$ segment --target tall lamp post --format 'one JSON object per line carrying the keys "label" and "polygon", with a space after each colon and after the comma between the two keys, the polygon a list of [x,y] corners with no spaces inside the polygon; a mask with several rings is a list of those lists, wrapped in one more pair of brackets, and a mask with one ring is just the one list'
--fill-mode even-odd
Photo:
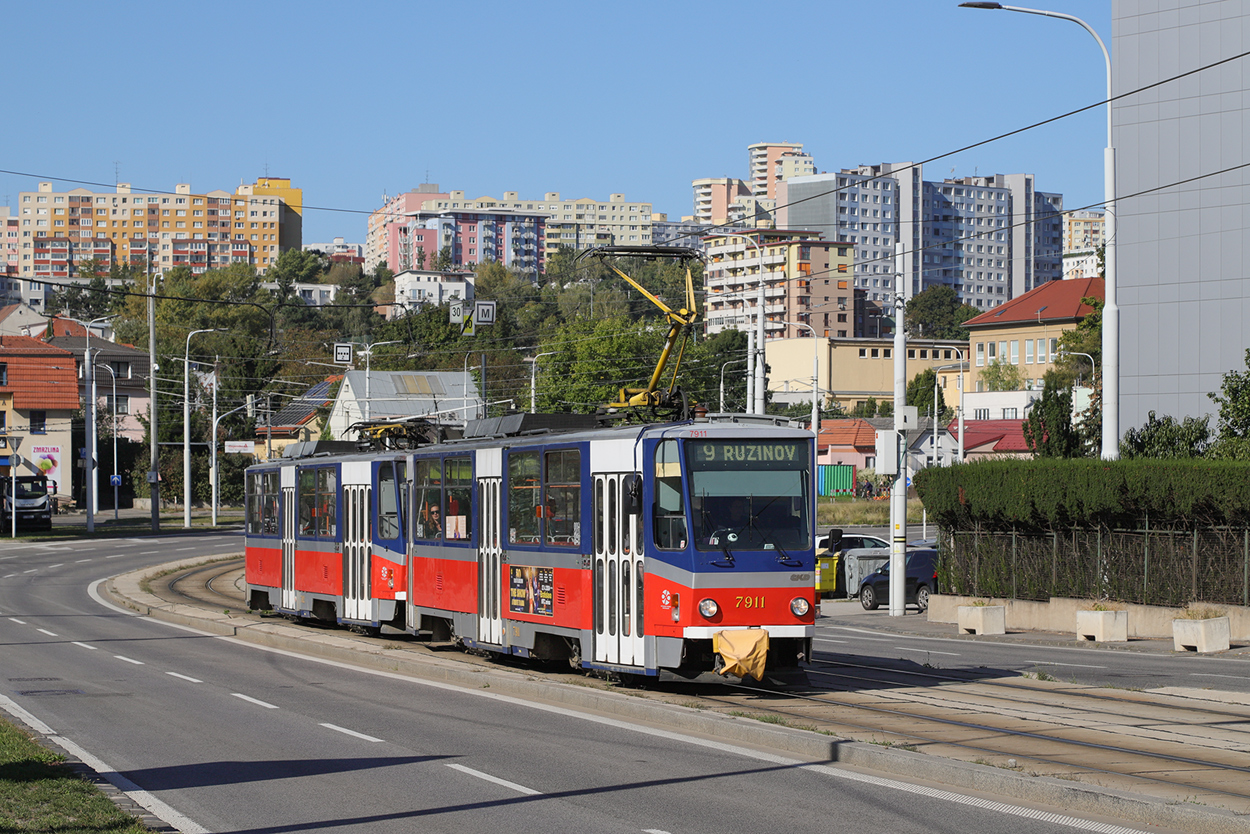
{"label": "tall lamp post", "polygon": [[719,409],[720,413],[725,413],[725,384],[724,382],[725,368],[730,365],[748,362],[746,358],[727,361],[729,362],[722,363],[720,375],[720,386],[719,391],[720,395],[719,404]]}
{"label": "tall lamp post", "polygon": [[211,510],[211,523],[214,529],[217,525],[219,484],[219,477],[217,459],[217,431],[220,421],[226,417],[248,407],[248,403],[245,403],[213,419],[211,438],[211,454],[210,469],[212,485]]}
{"label": "tall lamp post", "polygon": [[[530,387],[531,399],[531,406],[530,413],[536,413],[536,373],[538,361],[542,357],[547,356],[556,355],[556,352],[544,352],[531,357],[526,357],[524,361],[531,363],[531,383]],[[467,363],[466,365],[466,382],[467,380]]]}
{"label": "tall lamp post", "polygon": [[1102,52],[1106,67],[1107,127],[1107,146],[1104,153],[1104,204],[1105,208],[1104,239],[1105,298],[1102,314],[1102,379],[1103,391],[1101,445],[1101,457],[1106,460],[1118,459],[1119,421],[1119,313],[1117,295],[1116,244],[1116,164],[1112,130],[1112,66],[1106,46],[1095,30],[1086,22],[1074,16],[1056,12],[1004,5],[996,2],[963,2],[960,7],[1011,11],[1044,16],[1070,21],[1084,28],[1097,42]]}
{"label": "tall lamp post", "polygon": [[184,353],[184,410],[183,471],[183,495],[184,501],[183,528],[191,528],[191,487],[190,464],[190,447],[189,432],[190,428],[189,349],[190,340],[196,334],[221,331],[215,328],[192,330],[186,338],[186,349]]}
{"label": "tall lamp post", "polygon": [[84,381],[88,391],[85,425],[85,501],[87,509],[87,533],[93,533],[95,525],[94,515],[97,510],[95,489],[96,421],[96,403],[95,378],[92,369],[93,363],[91,357],[90,341],[91,329],[95,324],[112,319],[114,314],[93,319],[85,324],[86,330],[84,357]]}
{"label": "tall lamp post", "polygon": [[112,379],[112,404],[113,408],[112,447],[113,470],[111,482],[113,488],[114,520],[117,521],[119,517],[118,509],[119,501],[119,487],[120,481],[118,475],[117,442],[118,423],[117,408],[116,375],[111,366],[105,365],[96,366],[109,372]]}
{"label": "tall lamp post", "polygon": [[371,418],[371,390],[370,385],[371,359],[374,349],[378,347],[400,343],[403,340],[392,340],[381,342],[368,344],[363,350],[357,352],[357,355],[362,355],[366,358],[365,399],[363,411],[363,418],[367,423]]}
{"label": "tall lamp post", "polygon": [[[747,386],[748,395],[746,414],[764,414],[764,368],[765,314],[764,309],[765,299],[764,266],[761,248],[756,238],[744,233],[719,231],[715,234],[719,236],[741,238],[755,248],[759,269],[759,279],[756,326],[754,331],[748,329],[749,345],[748,351]],[[744,286],[746,281],[744,268]],[[749,338],[754,334],[754,339]]]}

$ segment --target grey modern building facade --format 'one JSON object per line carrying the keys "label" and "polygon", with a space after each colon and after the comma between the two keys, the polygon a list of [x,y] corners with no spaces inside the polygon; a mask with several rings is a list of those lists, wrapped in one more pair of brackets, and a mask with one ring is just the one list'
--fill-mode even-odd
{"label": "grey modern building facade", "polygon": [[[1206,395],[1219,389],[1224,372],[1244,369],[1245,350],[1250,344],[1250,278],[1245,267],[1250,255],[1250,170],[1240,169],[1214,176],[1214,172],[1246,163],[1250,138],[1250,63],[1245,57],[1117,100],[1113,108],[1113,139],[1118,155],[1118,194],[1117,207],[1117,282],[1120,311],[1120,433],[1146,422],[1149,411],[1180,418],[1214,413],[1218,408]],[[1250,50],[1250,3],[1234,0],[1113,0],[1113,88],[1117,97]]]}
{"label": "grey modern building facade", "polygon": [[905,294],[908,298],[934,285],[950,286],[961,300],[980,309],[989,309],[1062,276],[1062,195],[1035,190],[1033,174],[1018,174],[965,177],[932,182],[923,180],[920,164],[887,163],[792,179],[782,184],[785,199],[779,199],[778,227],[819,230],[829,239],[846,240],[855,246],[855,288],[864,292],[868,301],[885,302],[891,298],[896,267],[906,275]]}

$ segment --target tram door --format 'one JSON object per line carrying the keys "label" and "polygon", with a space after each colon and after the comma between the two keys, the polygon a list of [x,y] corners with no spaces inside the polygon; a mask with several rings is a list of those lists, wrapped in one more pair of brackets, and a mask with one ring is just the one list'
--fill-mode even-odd
{"label": "tram door", "polygon": [[[281,590],[281,608],[291,612],[296,609],[296,595],[294,587],[294,573],[297,508],[295,490],[293,483],[294,467],[285,467],[281,473],[283,483],[281,488],[282,526],[282,567]],[[292,485],[286,485],[289,474]]]}
{"label": "tram door", "polygon": [[602,474],[594,476],[594,543],[595,547],[594,586],[595,604],[594,609],[595,661],[626,665],[642,665],[644,661],[642,633],[641,584],[642,556],[635,515],[629,512],[628,490],[631,476],[624,474]]}
{"label": "tram door", "polygon": [[342,515],[344,564],[343,597],[344,601],[343,618],[353,620],[372,620],[370,579],[371,545],[370,526],[371,485],[343,485],[343,502]]}
{"label": "tram door", "polygon": [[502,559],[501,533],[502,523],[501,494],[502,449],[490,449],[478,452],[476,473],[478,486],[476,499],[480,522],[477,528],[479,538],[478,563],[478,641],[501,646],[503,640],[503,625],[501,609],[502,579],[501,563]]}

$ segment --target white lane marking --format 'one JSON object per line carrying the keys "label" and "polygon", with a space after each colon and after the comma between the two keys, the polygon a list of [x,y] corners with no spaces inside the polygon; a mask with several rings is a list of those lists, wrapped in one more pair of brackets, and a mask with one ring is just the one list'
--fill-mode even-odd
{"label": "white lane marking", "polygon": [[25,574],[29,574],[37,572],[38,569],[32,569],[28,570],[22,572]]}
{"label": "white lane marking", "polygon": [[670,834],[670,832],[658,829],[643,829],[644,834]]}
{"label": "white lane marking", "polygon": [[[747,758],[808,769],[834,778],[871,783],[887,788],[982,808],[1005,815],[1049,820],[1058,824],[1102,834],[1142,834],[1141,830],[1093,822],[1070,816],[1049,814],[1031,809],[911,784],[896,780],[839,770],[832,766],[814,765],[804,761],[765,753],[755,750],[687,735],[667,729],[647,727],[612,718],[580,712],[574,709],[526,701],[520,698],[434,681],[423,680],[396,673],[366,668],[352,664],[304,655],[291,651],[258,645],[236,638],[219,635],[184,625],[152,620],[157,623],[182,631],[221,640],[242,647],[287,657],[444,691],[474,696],[527,709],[550,713],[637,733],[729,753]],[[254,699],[235,694],[246,700]],[[448,765],[461,770],[469,769]]]}
{"label": "white lane marking", "polygon": [[383,742],[383,739],[374,737],[345,728],[329,723],[320,723],[320,726],[366,741],[376,743]]}
{"label": "white lane marking", "polygon": [[76,641],[72,641],[72,645],[76,645],[89,650],[98,650],[97,647],[81,642]]}
{"label": "white lane marking", "polygon": [[64,563],[58,563],[51,565],[47,566],[49,570],[50,569],[57,568],[63,566]]}
{"label": "white lane marking", "polygon": [[91,583],[88,587],[88,593],[91,598],[104,607],[118,613],[124,614],[128,616],[141,616],[139,612],[124,609],[105,600],[100,594],[98,589],[100,585],[109,580],[105,579],[100,579]]}
{"label": "white lane marking", "polygon": [[120,655],[114,655],[115,658],[134,665],[145,665],[143,662]]}
{"label": "white lane marking", "polygon": [[27,622],[14,617],[9,617],[8,619],[16,624],[25,625],[27,624]]}
{"label": "white lane marking", "polygon": [[957,657],[962,655],[949,652],[944,652],[921,648],[907,647],[903,647],[895,646],[895,650],[938,655],[953,656]]}
{"label": "white lane marking", "polygon": [[107,559],[119,558],[120,557],[126,555],[124,554],[114,554],[104,557]]}
{"label": "white lane marking", "polygon": [[832,639],[828,638],[814,638],[814,642],[821,643],[827,643],[846,644],[850,641]]}
{"label": "white lane marking", "polygon": [[87,563],[92,561],[92,559],[84,559],[82,560],[78,560],[74,563],[77,564]]}
{"label": "white lane marking", "polygon": [[1044,665],[1083,668],[1096,669],[1106,669],[1107,667],[1098,665],[1076,664],[1051,661],[1026,661],[1030,665]]}
{"label": "white lane marking", "polygon": [[529,788],[458,764],[446,764],[446,766],[450,768],[489,782],[503,786],[520,793],[528,795],[541,795],[541,792]]}
{"label": "white lane marking", "polygon": [[9,574],[4,577],[5,579],[10,578],[14,576],[17,576],[17,574]]}
{"label": "white lane marking", "polygon": [[185,551],[194,550],[198,547],[193,546],[189,547],[176,548],[174,552],[181,552]]}
{"label": "white lane marking", "polygon": [[169,671],[165,674],[193,683],[203,683],[203,681],[189,676],[174,672]]}
{"label": "white lane marking", "polygon": [[58,637],[59,635],[55,633],[48,630],[42,628],[38,628],[37,631],[46,635],[53,637]]}
{"label": "white lane marking", "polygon": [[148,551],[144,551],[139,553],[138,555],[151,555],[156,554],[162,552],[159,550],[152,550]]}
{"label": "white lane marking", "polygon": [[1191,673],[1191,676],[1204,677],[1224,678],[1240,680],[1245,680],[1245,676],[1237,676],[1202,673]]}
{"label": "white lane marking", "polygon": [[233,696],[268,709],[278,709],[278,707],[276,706],[240,693],[232,693]]}
{"label": "white lane marking", "polygon": [[102,760],[97,758],[70,740],[59,736],[51,736],[51,740],[71,753],[148,810],[184,834],[211,834],[210,830],[200,825],[143,789],[116,771]]}

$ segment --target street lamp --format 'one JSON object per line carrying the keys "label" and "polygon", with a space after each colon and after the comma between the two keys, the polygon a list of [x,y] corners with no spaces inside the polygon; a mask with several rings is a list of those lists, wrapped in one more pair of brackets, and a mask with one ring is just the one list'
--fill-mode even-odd
{"label": "street lamp", "polygon": [[[759,267],[759,279],[756,327],[754,331],[748,328],[748,365],[747,370],[748,394],[746,414],[764,414],[764,370],[765,314],[764,309],[765,299],[764,266],[761,248],[756,238],[746,234],[724,231],[716,231],[716,236],[734,237],[741,238],[755,248]],[[745,286],[745,266],[743,282]]]}
{"label": "street lamp", "polygon": [[811,332],[813,340],[812,396],[812,410],[811,423],[814,434],[818,436],[819,428],[818,384],[819,376],[819,341],[815,329],[809,324],[785,321],[785,325],[805,328]]}
{"label": "street lamp", "polygon": [[[1076,351],[1061,351],[1056,355],[1061,358],[1072,355],[1078,355],[1089,359],[1091,366],[1091,373],[1093,374],[1097,366],[1093,358],[1090,354]],[[1104,394],[1105,392],[1105,379],[1104,381]],[[1081,380],[1078,376],[1078,382]]]}
{"label": "street lamp", "polygon": [[1004,5],[994,2],[964,2],[962,7],[1020,12],[1071,21],[1085,29],[1097,42],[1102,52],[1106,67],[1107,129],[1107,146],[1104,153],[1104,253],[1105,295],[1102,313],[1102,410],[1101,457],[1106,460],[1118,459],[1119,411],[1119,311],[1117,297],[1116,256],[1116,169],[1115,150],[1112,139],[1112,66],[1106,46],[1095,30],[1080,18],[1062,13]]}
{"label": "street lamp", "polygon": [[[117,317],[114,314],[93,319],[85,324],[86,334],[84,357],[84,383],[88,390],[85,441],[85,501],[87,509],[87,533],[94,533],[94,515],[97,510],[94,485],[95,473],[95,433],[96,429],[95,392],[95,382],[90,351],[90,338],[92,325]],[[69,319],[80,323],[84,323],[75,319]]]}
{"label": "street lamp", "polygon": [[720,393],[719,408],[720,413],[725,413],[725,391],[724,374],[726,366],[746,362],[749,360],[744,358],[729,361],[722,364],[720,375],[720,386],[719,391]]}
{"label": "street lamp", "polygon": [[393,340],[369,344],[362,350],[357,352],[357,355],[362,355],[366,358],[365,399],[363,411],[363,418],[366,423],[371,419],[371,392],[370,385],[371,357],[374,349],[381,346],[397,344],[404,340]]}
{"label": "street lamp", "polygon": [[245,403],[213,419],[211,436],[210,437],[211,449],[210,469],[212,485],[211,510],[211,525],[215,528],[217,524],[219,485],[218,487],[219,478],[217,458],[217,443],[216,439],[218,426],[221,420],[232,414],[248,407],[248,403]]}
{"label": "street lamp", "polygon": [[191,487],[190,464],[190,442],[189,438],[190,424],[189,355],[189,345],[191,339],[195,334],[213,332],[223,332],[216,328],[192,330],[187,336],[184,357],[184,410],[183,471],[183,495],[184,501],[183,528],[191,528]]}
{"label": "street lamp", "polygon": [[120,481],[118,475],[117,442],[118,425],[117,407],[116,374],[110,365],[98,365],[98,367],[108,371],[112,378],[112,389],[113,423],[112,429],[113,447],[112,451],[113,471],[111,482],[113,487],[114,507],[114,520],[118,521],[119,487]]}
{"label": "street lamp", "polygon": [[959,434],[958,461],[962,463],[964,458],[964,440],[963,436],[964,430],[962,397],[963,391],[963,373],[964,365],[962,352],[957,349],[951,348],[961,355],[959,364],[945,365],[934,368],[935,374],[934,403],[933,443],[934,451],[934,464],[937,465],[938,460],[937,447],[938,443],[937,402],[939,379],[936,374],[942,371],[958,368],[960,372],[959,381]]}
{"label": "street lamp", "polygon": [[[525,357],[524,361],[531,363],[531,384],[530,388],[531,398],[531,414],[536,413],[536,371],[539,358],[546,356],[556,355],[556,352],[544,352],[531,357]],[[467,378],[467,354],[466,356],[466,380]]]}

